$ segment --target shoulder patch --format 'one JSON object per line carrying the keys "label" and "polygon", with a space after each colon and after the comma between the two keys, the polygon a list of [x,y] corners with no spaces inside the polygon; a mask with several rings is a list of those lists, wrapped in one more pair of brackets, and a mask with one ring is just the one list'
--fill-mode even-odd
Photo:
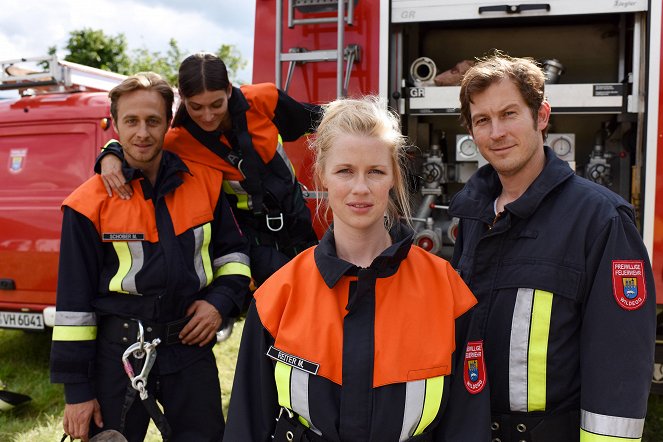
{"label": "shoulder patch", "polygon": [[464,362],[463,373],[465,386],[468,392],[472,394],[477,394],[482,391],[486,384],[486,375],[484,358],[483,353],[483,340],[479,341],[473,341],[467,343]]}
{"label": "shoulder patch", "polygon": [[281,362],[285,364],[304,371],[314,375],[317,375],[319,364],[315,363],[287,353],[282,351],[278,349],[271,345],[266,354],[268,356],[276,361]]}
{"label": "shoulder patch", "polygon": [[640,260],[614,260],[612,263],[612,272],[613,294],[619,306],[626,310],[635,310],[641,307],[645,302],[647,293],[645,281],[645,268],[644,261]]}

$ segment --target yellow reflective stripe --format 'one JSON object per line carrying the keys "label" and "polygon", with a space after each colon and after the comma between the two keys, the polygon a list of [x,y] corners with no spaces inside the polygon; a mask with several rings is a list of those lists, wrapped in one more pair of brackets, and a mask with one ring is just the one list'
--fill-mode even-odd
{"label": "yellow reflective stripe", "polygon": [[626,438],[610,436],[596,434],[588,432],[581,428],[580,431],[580,442],[641,442],[641,438]]}
{"label": "yellow reflective stripe", "polygon": [[236,205],[238,209],[245,210],[249,210],[249,198],[248,194],[240,194],[236,193],[229,182],[224,180],[222,185],[224,193],[235,196],[237,200]]}
{"label": "yellow reflective stripe", "polygon": [[440,376],[434,378],[426,379],[426,389],[422,414],[421,419],[413,435],[414,436],[421,434],[436,417],[440,408],[442,400],[444,387],[444,376]]}
{"label": "yellow reflective stripe", "polygon": [[117,255],[119,264],[117,273],[114,275],[109,284],[109,290],[112,291],[124,293],[128,293],[128,291],[122,289],[122,282],[131,269],[132,260],[128,242],[124,241],[117,241],[112,243]]}
{"label": "yellow reflective stripe", "polygon": [[219,268],[214,272],[214,279],[226,275],[239,275],[246,276],[250,278],[251,274],[250,267],[246,264],[235,262],[225,264]]}
{"label": "yellow reflective stripe", "polygon": [[290,385],[290,379],[292,367],[280,362],[276,362],[275,371],[275,378],[277,389],[278,399],[279,405],[288,409],[291,410]]}
{"label": "yellow reflective stripe", "polygon": [[528,355],[528,411],[542,411],[546,409],[546,391],[547,355],[551,315],[553,295],[550,291],[535,290],[532,312],[532,319],[530,333],[530,339]]}
{"label": "yellow reflective stripe", "polygon": [[208,223],[202,226],[203,232],[203,242],[201,250],[201,257],[206,278],[207,284],[211,284],[213,277],[212,263],[209,251],[209,246],[211,239],[211,223]]}
{"label": "yellow reflective stripe", "polygon": [[[275,367],[275,371],[274,375],[277,388],[278,402],[280,406],[297,413],[298,420],[305,426],[320,435],[319,430],[312,426],[306,418],[310,418],[308,399],[308,394],[305,395],[306,402],[302,402],[303,398],[301,394],[302,390],[307,391],[308,387],[308,373],[303,371],[295,370],[290,366],[277,361]],[[295,401],[300,403],[293,404],[293,397]],[[295,407],[302,407],[296,411]]]}
{"label": "yellow reflective stripe", "polygon": [[55,341],[91,341],[96,339],[97,333],[97,326],[60,326],[56,325],[53,329],[52,340]]}

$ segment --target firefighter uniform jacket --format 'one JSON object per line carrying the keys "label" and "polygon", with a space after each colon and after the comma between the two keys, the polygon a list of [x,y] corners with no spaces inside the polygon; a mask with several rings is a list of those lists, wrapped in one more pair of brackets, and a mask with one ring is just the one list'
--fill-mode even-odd
{"label": "firefighter uniform jacket", "polygon": [[246,320],[237,365],[224,441],[270,441],[281,407],[294,411],[307,430],[310,440],[380,442],[415,440],[443,440],[437,437],[440,418],[450,400],[448,392],[454,347],[454,320],[475,304],[476,300],[449,263],[411,244],[412,231],[403,226],[392,229],[392,244],[366,268],[359,268],[337,257],[332,229],[327,232],[317,247],[307,249],[279,270],[256,291]]}
{"label": "firefighter uniform jacket", "polygon": [[495,170],[489,165],[480,168],[451,202],[450,214],[460,218],[459,234],[452,262],[480,302],[471,314],[471,338],[483,343],[493,417],[493,436],[504,442],[511,440],[609,442],[641,439],[652,373],[655,336],[655,292],[648,255],[634,222],[633,208],[616,194],[577,175],[547,147],[545,168],[521,197],[506,206],[504,212],[496,217],[494,203],[502,188]]}
{"label": "firefighter uniform jacket", "polygon": [[[185,163],[175,154],[164,151],[154,188],[139,170],[125,167],[123,171],[134,190],[134,197],[129,200],[108,197],[100,177],[95,175],[73,192],[63,203],[63,220],[55,321],[51,359],[51,380],[56,383],[64,383],[67,403],[76,403],[93,399],[95,395],[93,386],[96,336],[98,323],[106,315],[117,315],[158,324],[168,323],[183,318],[188,307],[194,300],[203,299],[216,307],[224,320],[238,314],[248,294],[249,277],[248,245],[233,217],[229,204],[220,190],[222,175],[212,169],[193,163]],[[176,372],[210,351],[210,346],[204,347],[177,344],[167,347],[159,344],[156,372],[163,374]]]}

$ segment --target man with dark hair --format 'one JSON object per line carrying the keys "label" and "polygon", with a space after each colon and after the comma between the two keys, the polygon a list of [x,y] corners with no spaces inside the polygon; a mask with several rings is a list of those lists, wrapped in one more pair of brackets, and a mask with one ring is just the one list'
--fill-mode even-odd
{"label": "man with dark hair", "polygon": [[532,59],[512,58],[499,53],[478,62],[464,76],[460,89],[461,116],[488,165],[481,167],[451,202],[450,214],[460,218],[459,233],[452,262],[480,302],[467,319],[471,341],[459,351],[465,386],[475,401],[490,400],[492,440],[546,442],[641,440],[653,367],[655,335],[655,294],[651,268],[646,250],[634,222],[633,208],[619,196],[603,187],[578,176],[544,144],[551,109],[544,95],[544,74]]}
{"label": "man with dark hair", "polygon": [[[129,77],[110,92],[112,118],[124,155],[123,174],[137,196],[129,200],[108,197],[100,176],[94,176],[78,188],[64,201],[56,316],[51,357],[51,380],[64,385],[66,402],[63,423],[65,433],[85,440],[104,429],[118,430],[130,441],[143,440],[151,417],[166,439],[171,435],[178,440],[221,441],[224,427],[217,369],[212,349],[221,324],[240,312],[248,294],[250,277],[247,242],[238,228],[221,188],[222,175],[202,165],[185,162],[173,153],[161,149],[172,114],[173,92],[168,83],[156,74],[147,72]],[[163,405],[163,414],[156,403],[155,398]]]}

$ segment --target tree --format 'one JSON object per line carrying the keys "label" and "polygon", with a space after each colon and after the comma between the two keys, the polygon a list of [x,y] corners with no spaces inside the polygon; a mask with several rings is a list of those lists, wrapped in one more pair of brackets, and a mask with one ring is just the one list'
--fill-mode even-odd
{"label": "tree", "polygon": [[164,57],[159,51],[150,51],[144,47],[133,51],[133,56],[128,71],[132,73],[150,70],[162,75],[170,84],[176,86],[177,82],[179,64],[183,57],[182,52],[179,47],[176,40],[171,38],[169,42],[169,49]]}
{"label": "tree", "polygon": [[[153,71],[163,76],[172,86],[177,86],[177,80],[179,65],[188,52],[180,49],[176,40],[172,37],[169,42],[169,47],[165,55],[158,51],[151,51],[145,47],[133,50],[131,56],[127,55],[127,44],[125,36],[121,33],[115,36],[107,36],[103,31],[85,28],[81,30],[71,31],[66,47],[69,53],[65,56],[66,60],[127,75],[142,71]],[[226,64],[231,81],[242,84],[241,80],[235,78],[238,71],[248,65],[235,45],[222,44],[216,53]],[[52,46],[48,48],[49,55],[56,54],[56,47]]]}
{"label": "tree", "polygon": [[228,70],[228,73],[231,80],[238,83],[242,83],[242,81],[236,78],[237,73],[247,65],[247,61],[243,59],[241,54],[235,45],[222,44],[215,54],[224,61]]}
{"label": "tree", "polygon": [[70,36],[66,48],[70,53],[64,58],[69,61],[97,68],[115,72],[124,73],[127,69],[130,63],[129,59],[126,53],[127,45],[125,36],[121,33],[116,36],[107,36],[100,30],[95,30],[88,28],[81,29],[70,32]]}

